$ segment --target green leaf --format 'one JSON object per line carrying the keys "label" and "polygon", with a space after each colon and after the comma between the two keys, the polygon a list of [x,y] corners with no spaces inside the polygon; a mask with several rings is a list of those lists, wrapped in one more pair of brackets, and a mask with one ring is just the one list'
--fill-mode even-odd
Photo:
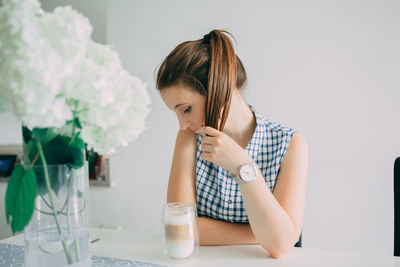
{"label": "green leaf", "polygon": [[78,117],[75,117],[71,120],[66,121],[66,125],[72,125],[76,128],[78,129],[82,129],[82,127]]}
{"label": "green leaf", "polygon": [[24,158],[27,153],[27,159],[23,159],[28,161],[24,163],[27,165],[28,165],[32,163],[37,154],[38,150],[36,141],[34,139],[30,139],[27,143],[24,144]]}
{"label": "green leaf", "polygon": [[25,126],[23,126],[22,129],[23,139],[24,143],[28,143],[30,139],[31,140],[32,138],[32,132]]}
{"label": "green leaf", "polygon": [[77,137],[76,137],[74,142],[74,146],[83,151],[84,151],[85,147],[85,143],[84,142],[81,138]]}
{"label": "green leaf", "polygon": [[7,223],[11,222],[11,226],[13,233],[17,232],[22,231],[29,222],[32,216],[34,208],[34,202],[36,195],[36,191],[37,187],[36,178],[35,174],[32,169],[25,170],[22,165],[18,165],[14,170],[9,180],[6,193],[6,217]]}
{"label": "green leaf", "polygon": [[[47,194],[48,192],[46,185],[44,169],[43,170],[43,165],[36,165],[34,170],[37,180],[37,194],[41,196],[43,196]],[[60,180],[55,177],[50,177],[50,186],[57,196],[60,188]]]}
{"label": "green leaf", "polygon": [[42,145],[44,154],[48,164],[52,165],[53,164],[66,164],[73,168],[78,169],[84,165],[84,144],[81,144],[82,140],[81,141],[77,140],[70,144],[69,143],[71,139],[68,137],[58,136],[49,142]]}
{"label": "green leaf", "polygon": [[[84,164],[84,144],[81,144],[82,140],[77,140],[70,145],[71,138],[62,136],[57,136],[49,142],[42,144],[43,151],[48,165],[65,164],[72,168],[77,169],[81,168]],[[37,178],[38,188],[37,190],[39,195],[45,195],[47,191],[44,175],[44,170],[41,168],[37,168],[37,166],[42,166],[42,161],[38,160],[35,165],[36,166],[35,171]],[[54,177],[50,179],[50,185],[53,190],[57,195],[60,188],[60,181]],[[34,156],[37,150],[33,149],[31,154]]]}
{"label": "green leaf", "polygon": [[[67,137],[58,135],[47,142],[41,142],[44,155],[48,165],[52,165],[65,164],[72,168],[77,169],[81,168],[84,164],[85,159],[84,152],[85,145],[82,139],[78,137],[72,140],[71,137]],[[43,168],[40,168],[44,165],[40,157],[35,163],[35,172],[37,179],[37,195],[43,195],[47,194],[47,190],[45,181]],[[30,164],[34,159],[37,154],[38,149],[36,140],[32,139],[25,145],[27,151],[29,160],[26,164]],[[50,185],[57,196],[60,186],[60,180],[51,177],[50,181]],[[45,136],[49,133],[44,134],[38,131],[41,136]]]}
{"label": "green leaf", "polygon": [[25,173],[25,169],[21,166],[23,165],[19,165],[15,167],[9,180],[6,192],[6,197],[5,201],[6,209],[6,219],[7,223],[10,223],[10,219],[9,217],[13,215],[15,212],[15,206],[16,200],[18,196],[18,190],[20,186],[23,177]]}
{"label": "green leaf", "polygon": [[32,134],[42,142],[47,133],[48,129],[49,128],[34,128],[32,132],[34,133]]}
{"label": "green leaf", "polygon": [[41,143],[45,143],[50,141],[57,136],[50,128],[34,128],[32,132],[33,132],[33,136],[37,138]]}
{"label": "green leaf", "polygon": [[76,128],[81,129],[82,129],[82,127],[78,117],[74,117],[73,121],[75,125]]}

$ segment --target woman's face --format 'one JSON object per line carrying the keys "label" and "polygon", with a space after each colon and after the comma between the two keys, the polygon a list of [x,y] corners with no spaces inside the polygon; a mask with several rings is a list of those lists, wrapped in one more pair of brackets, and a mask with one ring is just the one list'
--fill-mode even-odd
{"label": "woman's face", "polygon": [[181,85],[174,85],[163,89],[160,93],[162,98],[167,107],[176,113],[179,123],[181,129],[184,130],[189,129],[195,132],[199,128],[205,125],[205,96],[204,96],[185,86]]}

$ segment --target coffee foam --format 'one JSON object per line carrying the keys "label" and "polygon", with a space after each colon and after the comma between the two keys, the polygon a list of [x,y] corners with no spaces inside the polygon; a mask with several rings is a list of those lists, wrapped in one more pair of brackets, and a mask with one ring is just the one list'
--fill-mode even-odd
{"label": "coffee foam", "polygon": [[165,223],[171,225],[184,225],[191,224],[194,220],[194,214],[191,212],[179,210],[169,210],[171,211],[167,211],[167,213],[165,217]]}

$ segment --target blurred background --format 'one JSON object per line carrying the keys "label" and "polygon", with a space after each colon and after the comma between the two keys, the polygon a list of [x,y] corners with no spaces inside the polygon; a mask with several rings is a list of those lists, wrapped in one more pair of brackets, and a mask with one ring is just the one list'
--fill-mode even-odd
{"label": "blurred background", "polygon": [[[267,118],[298,130],[304,135],[309,145],[310,159],[303,236],[303,247],[372,252],[392,255],[393,240],[393,163],[396,156],[400,156],[400,29],[400,2],[395,0],[370,1],[358,0],[324,1],[274,1],[152,0],[144,1],[121,0],[117,1],[97,0],[41,0],[44,10],[51,11],[57,6],[69,4],[89,18],[94,27],[93,39],[97,42],[110,44],[120,55],[125,68],[146,82],[152,102],[146,130],[139,138],[110,156],[110,187],[101,187],[93,185],[90,189],[91,226],[152,232],[160,232],[162,204],[166,201],[166,192],[175,139],[179,126],[174,114],[163,104],[155,85],[156,68],[173,48],[183,41],[198,39],[213,29],[226,29],[236,37],[236,49],[247,70],[248,81],[243,93],[248,103]],[[20,123],[10,114],[0,113],[0,145],[22,144]],[[4,199],[6,183],[1,182],[0,190],[0,240],[11,235],[10,227],[5,222]]]}

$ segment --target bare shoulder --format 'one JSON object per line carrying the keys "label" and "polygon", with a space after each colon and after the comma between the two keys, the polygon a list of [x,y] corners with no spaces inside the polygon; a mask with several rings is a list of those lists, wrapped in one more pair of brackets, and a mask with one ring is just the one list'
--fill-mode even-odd
{"label": "bare shoulder", "polygon": [[194,132],[190,130],[184,130],[180,129],[178,132],[177,137],[177,139],[182,139],[183,141],[187,140],[191,140],[196,139],[196,136]]}
{"label": "bare shoulder", "polygon": [[308,147],[305,137],[300,133],[296,132],[293,136],[290,143],[290,146],[294,147],[298,147],[303,148],[303,149]]}
{"label": "bare shoulder", "polygon": [[196,141],[196,134],[193,132],[189,130],[179,130],[178,134],[176,138],[176,141],[182,143],[192,143]]}
{"label": "bare shoulder", "polygon": [[303,135],[299,133],[295,133],[292,138],[290,142],[289,146],[283,159],[281,167],[285,168],[290,166],[291,167],[297,166],[299,167],[301,166],[306,167],[308,164],[308,146],[306,141]]}
{"label": "bare shoulder", "polygon": [[197,147],[197,142],[195,133],[189,130],[179,130],[178,134],[177,135],[175,147],[175,152],[184,151],[189,152],[193,152]]}

